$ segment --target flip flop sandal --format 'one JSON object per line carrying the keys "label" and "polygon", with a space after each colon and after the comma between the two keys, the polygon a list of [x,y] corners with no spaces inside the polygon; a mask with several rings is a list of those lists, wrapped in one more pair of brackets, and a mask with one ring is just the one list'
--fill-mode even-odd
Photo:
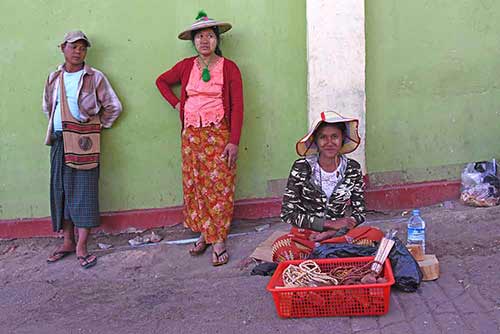
{"label": "flip flop sandal", "polygon": [[[209,246],[206,242],[200,242],[199,240],[195,242],[194,243],[194,248],[193,248],[189,250],[189,254],[192,256],[196,256],[201,255],[206,251]],[[204,244],[204,246],[199,246],[202,244]]]}
{"label": "flip flop sandal", "polygon": [[58,261],[71,254],[75,252],[76,251],[54,251],[56,252],[52,253],[46,261],[48,262],[46,263],[53,263]]}
{"label": "flip flop sandal", "polygon": [[224,250],[220,253],[218,253],[214,251],[213,254],[215,254],[217,261],[213,261],[212,264],[214,266],[220,266],[228,263],[229,259],[229,256],[227,256],[225,260],[221,261],[218,260],[225,254],[227,254],[227,252],[228,251]]}
{"label": "flip flop sandal", "polygon": [[[91,254],[89,254],[85,256],[81,256],[77,257],[81,267],[85,269],[87,269],[96,265],[97,261],[97,257]],[[94,257],[94,259],[90,261],[88,259],[92,257]]]}

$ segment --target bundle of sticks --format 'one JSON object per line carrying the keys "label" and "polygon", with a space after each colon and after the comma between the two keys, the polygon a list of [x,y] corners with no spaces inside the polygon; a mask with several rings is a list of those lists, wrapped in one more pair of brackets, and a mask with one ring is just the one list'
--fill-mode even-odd
{"label": "bundle of sticks", "polygon": [[371,267],[371,270],[378,275],[381,273],[384,264],[391,250],[395,243],[394,238],[397,232],[394,230],[390,230],[382,239],[375,256],[374,262]]}

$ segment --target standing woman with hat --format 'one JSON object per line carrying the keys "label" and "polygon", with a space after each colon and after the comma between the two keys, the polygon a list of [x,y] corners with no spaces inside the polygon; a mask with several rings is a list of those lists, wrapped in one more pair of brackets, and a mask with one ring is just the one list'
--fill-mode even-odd
{"label": "standing woman with hat", "polygon": [[[173,67],[158,77],[156,84],[160,92],[167,102],[179,112],[182,128],[182,167],[184,202],[184,224],[193,231],[200,233],[200,237],[189,251],[192,256],[203,254],[210,244],[212,245],[212,264],[216,266],[226,264],[229,259],[225,244],[229,230],[233,212],[236,164],[239,143],[243,119],[243,96],[241,75],[236,63],[223,57],[219,47],[221,34],[231,29],[231,24],[212,20],[201,10],[194,23],[187,29],[179,34],[178,38],[182,40],[191,40],[199,55],[181,60]],[[181,83],[180,99],[173,93],[172,86]]]}
{"label": "standing woman with hat", "polygon": [[[273,261],[278,262],[286,260],[307,258],[314,247],[316,243],[340,243],[351,242],[370,243],[381,239],[382,233],[376,229],[368,228],[353,228],[365,221],[365,210],[362,171],[358,162],[344,155],[352,152],[359,146],[360,140],[358,133],[358,119],[346,118],[335,112],[323,112],[313,124],[309,132],[296,143],[296,152],[302,157],[294,162],[288,180],[282,203],[281,220],[293,226],[290,233],[279,238],[273,243]],[[351,207],[351,214],[347,217],[346,210],[349,203]]]}

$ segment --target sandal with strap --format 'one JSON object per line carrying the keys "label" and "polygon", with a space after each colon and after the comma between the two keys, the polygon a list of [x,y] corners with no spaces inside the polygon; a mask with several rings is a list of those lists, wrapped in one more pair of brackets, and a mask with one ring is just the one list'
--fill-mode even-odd
{"label": "sandal with strap", "polygon": [[[82,268],[87,269],[96,265],[97,261],[97,257],[91,254],[89,254],[85,256],[78,256],[77,258]],[[93,260],[92,258],[93,256]]]}
{"label": "sandal with strap", "polygon": [[224,250],[220,253],[215,252],[217,251],[213,251],[213,253],[216,257],[217,260],[212,262],[212,265],[215,266],[220,266],[228,263],[229,259],[229,255],[227,255],[225,259],[221,261],[219,259],[225,254],[227,254],[227,252],[228,251]]}
{"label": "sandal with strap", "polygon": [[75,252],[76,251],[64,251],[60,250],[52,253],[47,259],[47,263],[54,263]]}
{"label": "sandal with strap", "polygon": [[196,256],[201,255],[206,251],[209,246],[205,241],[201,241],[199,240],[193,243],[194,247],[189,250],[189,254],[192,256]]}

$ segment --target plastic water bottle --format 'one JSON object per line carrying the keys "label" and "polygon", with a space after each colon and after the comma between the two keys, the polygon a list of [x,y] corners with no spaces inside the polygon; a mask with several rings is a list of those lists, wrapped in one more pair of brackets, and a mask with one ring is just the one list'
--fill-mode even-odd
{"label": "plastic water bottle", "polygon": [[420,211],[421,210],[417,209],[412,210],[412,215],[409,219],[407,225],[407,245],[421,245],[423,253],[425,254],[425,229],[426,225],[425,222],[420,215]]}

